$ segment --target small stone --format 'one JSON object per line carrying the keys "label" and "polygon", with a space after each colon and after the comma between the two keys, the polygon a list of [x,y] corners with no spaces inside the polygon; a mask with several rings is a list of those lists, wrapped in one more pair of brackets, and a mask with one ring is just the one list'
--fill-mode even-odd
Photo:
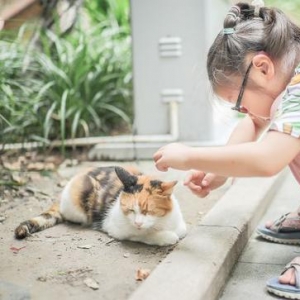
{"label": "small stone", "polygon": [[90,288],[94,290],[95,290],[99,289],[99,285],[94,279],[90,278],[86,278],[84,281],[85,284]]}
{"label": "small stone", "polygon": [[47,280],[47,278],[43,276],[41,276],[37,278],[37,281],[44,282],[48,281]]}
{"label": "small stone", "polygon": [[77,246],[77,248],[84,249],[89,249],[93,247],[93,245],[83,245],[81,246]]}

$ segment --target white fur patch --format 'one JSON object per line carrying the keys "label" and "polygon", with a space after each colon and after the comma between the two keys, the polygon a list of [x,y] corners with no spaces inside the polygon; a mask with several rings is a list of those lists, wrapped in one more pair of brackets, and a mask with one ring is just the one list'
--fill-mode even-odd
{"label": "white fur patch", "polygon": [[60,206],[60,211],[64,218],[69,221],[76,223],[85,224],[87,223],[87,217],[85,213],[77,206],[73,204],[73,199],[71,198],[70,187],[71,182],[69,182],[62,192]]}
{"label": "white fur patch", "polygon": [[[179,239],[184,237],[186,233],[186,226],[178,203],[176,199],[172,196],[173,207],[172,211],[164,217],[156,217],[149,215],[144,216],[140,212],[136,205],[134,208],[135,213],[131,213],[125,216],[120,206],[119,199],[116,202],[105,218],[103,225],[103,230],[113,237],[120,240],[129,240],[142,242],[147,244],[164,246],[165,245],[171,245],[176,243]],[[140,223],[144,224],[139,228],[134,224],[135,222]]]}

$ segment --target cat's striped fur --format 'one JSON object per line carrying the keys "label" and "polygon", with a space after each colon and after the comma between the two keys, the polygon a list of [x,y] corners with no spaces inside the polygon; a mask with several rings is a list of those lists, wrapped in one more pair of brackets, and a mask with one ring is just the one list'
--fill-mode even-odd
{"label": "cat's striped fur", "polygon": [[166,182],[141,174],[137,170],[118,167],[99,167],[73,177],[68,183],[62,192],[60,203],[55,203],[50,209],[40,215],[22,223],[15,230],[15,238],[22,239],[33,233],[53,226],[66,220],[77,223],[89,225],[96,229],[106,232],[111,236],[120,240],[130,240],[157,245],[169,245],[175,243],[186,234],[186,227],[177,201],[172,194],[176,181]]}

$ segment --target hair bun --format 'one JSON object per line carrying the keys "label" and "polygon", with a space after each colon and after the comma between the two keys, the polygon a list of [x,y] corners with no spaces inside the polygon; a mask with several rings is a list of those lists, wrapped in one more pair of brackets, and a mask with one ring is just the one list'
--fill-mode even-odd
{"label": "hair bun", "polygon": [[223,26],[225,28],[234,28],[238,22],[240,18],[240,14],[241,12],[240,7],[236,6],[232,6],[228,12],[225,18]]}
{"label": "hair bun", "polygon": [[251,2],[251,5],[255,6],[254,7],[254,16],[255,18],[259,18],[260,16],[260,8],[263,7],[264,7],[264,1],[262,0],[255,0]]}

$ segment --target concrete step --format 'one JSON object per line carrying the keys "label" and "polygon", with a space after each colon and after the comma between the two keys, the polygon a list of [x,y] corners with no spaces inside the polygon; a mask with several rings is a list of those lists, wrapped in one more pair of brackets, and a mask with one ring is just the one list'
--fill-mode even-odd
{"label": "concrete step", "polygon": [[[285,265],[295,257],[300,255],[299,246],[289,245],[283,245],[270,242],[258,237],[256,233],[253,233],[247,245],[239,258],[232,274],[230,277],[220,300],[265,300],[278,299],[267,292],[266,287],[266,281],[271,278],[279,276]],[[299,205],[299,188],[298,183],[294,180],[290,173],[282,183],[272,202],[270,204],[260,223],[264,224],[265,220],[274,220],[278,218],[283,214],[296,209]]]}
{"label": "concrete step", "polygon": [[[276,192],[287,172],[283,172],[273,178],[253,178],[239,179],[226,193],[195,228],[151,274],[147,279],[131,296],[128,300],[169,300],[214,300],[218,298],[249,238],[257,225]],[[246,299],[242,297],[238,299]]]}

